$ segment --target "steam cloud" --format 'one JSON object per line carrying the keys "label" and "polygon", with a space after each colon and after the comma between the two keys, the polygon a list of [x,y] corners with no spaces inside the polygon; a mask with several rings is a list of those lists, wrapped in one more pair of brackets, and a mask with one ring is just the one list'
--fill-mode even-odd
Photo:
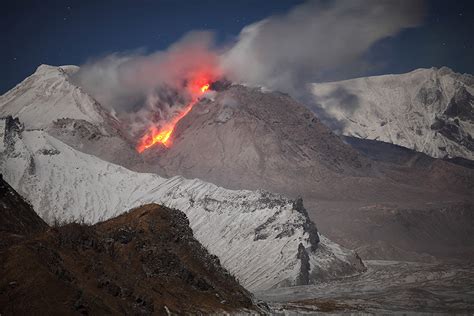
{"label": "steam cloud", "polygon": [[363,55],[376,41],[396,34],[402,29],[419,25],[423,17],[423,2],[419,0],[338,0],[334,1],[309,1],[296,7],[285,15],[271,17],[257,23],[248,26],[243,29],[235,46],[226,53],[223,59],[224,67],[232,79],[242,80],[252,85],[261,85],[286,92],[297,93],[302,84],[323,80],[330,73],[349,68],[354,70],[362,66],[369,67],[362,59]]}
{"label": "steam cloud", "polygon": [[248,26],[243,29],[235,42],[216,49],[211,32],[192,32],[165,51],[148,55],[138,54],[114,54],[88,63],[82,67],[73,79],[102,104],[120,113],[126,113],[126,119],[130,121],[136,133],[140,133],[145,125],[165,120],[174,111],[173,103],[185,103],[187,96],[184,83],[196,73],[207,72],[209,77],[214,79],[224,75],[232,81],[261,86],[290,93],[297,97],[303,97],[306,83],[326,80],[331,73],[356,72],[372,65],[364,60],[364,55],[375,42],[394,35],[406,28],[418,26],[422,21],[424,13],[423,0],[338,0],[334,1],[314,0],[297,6],[284,15],[273,16]]}

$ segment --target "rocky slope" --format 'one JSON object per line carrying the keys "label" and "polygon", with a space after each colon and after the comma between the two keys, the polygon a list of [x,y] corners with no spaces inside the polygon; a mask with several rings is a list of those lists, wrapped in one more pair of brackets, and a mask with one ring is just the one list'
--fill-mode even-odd
{"label": "rocky slope", "polygon": [[7,183],[2,180],[0,186],[2,207],[0,221],[2,236],[7,232],[12,235],[22,236],[7,246],[2,243],[0,265],[0,312],[5,315],[34,314],[66,315],[73,314],[110,314],[119,313],[144,315],[174,313],[216,313],[259,310],[254,304],[251,296],[220,264],[218,258],[209,254],[204,247],[194,239],[185,213],[152,204],[143,206],[117,217],[93,226],[75,223],[49,228]]}
{"label": "rocky slope", "polygon": [[260,89],[234,85],[219,92],[214,98],[206,99],[196,105],[190,113],[179,122],[175,130],[173,146],[165,150],[158,149],[143,153],[148,162],[158,161],[157,165],[169,175],[181,174],[185,176],[201,178],[231,188],[263,188],[275,191],[288,193],[290,187],[294,195],[310,190],[314,192],[330,194],[330,178],[354,178],[373,174],[370,162],[346,145],[324,125],[307,109],[287,95],[279,93],[264,93]]}
{"label": "rocky slope", "polygon": [[311,86],[315,101],[328,116],[334,128],[344,135],[383,141],[416,150],[437,158],[450,157],[461,157],[474,160],[474,76],[455,73],[447,67],[440,68],[420,69],[405,74],[368,77],[329,83],[315,84]]}
{"label": "rocky slope", "polygon": [[[377,195],[383,199],[399,199],[400,195],[407,194],[405,187],[417,179],[414,174],[424,170],[395,170],[390,166],[379,164],[345,144],[343,140],[336,136],[305,107],[288,96],[273,92],[269,93],[263,92],[256,88],[250,88],[236,85],[219,92],[214,98],[205,100],[196,105],[191,112],[178,123],[174,135],[173,145],[170,149],[156,148],[144,153],[145,159],[156,166],[155,171],[165,170],[169,176],[180,174],[190,177],[198,177],[226,187],[237,188],[262,188],[287,194],[317,197],[324,200],[377,199]],[[463,169],[440,163],[440,168],[452,169],[453,175],[446,175],[445,183],[437,181],[435,172],[425,172],[425,176],[431,181],[430,185],[417,184],[417,188],[412,189],[428,196],[434,188],[438,190],[459,193],[459,187],[455,189],[444,184],[459,181]],[[469,191],[466,187],[460,187],[465,194]]]}
{"label": "rocky slope", "polygon": [[34,211],[30,205],[6,182],[3,179],[2,175],[0,173],[0,249],[3,249],[28,237],[42,232],[46,230],[48,226]]}
{"label": "rocky slope", "polygon": [[221,260],[223,266],[236,276],[242,285],[251,290],[287,285],[304,284],[363,271],[364,267],[357,255],[324,238],[320,241],[316,228],[309,218],[300,200],[294,200],[262,191],[237,191],[227,190],[199,180],[187,180],[181,177],[166,179],[153,174],[137,173],[77,151],[42,131],[23,131],[13,119],[0,120],[0,128],[5,128],[3,149],[0,153],[0,169],[12,186],[28,199],[41,217],[47,221],[79,219],[92,223],[114,217],[126,210],[148,203],[157,203],[183,211],[188,217],[196,239]]}

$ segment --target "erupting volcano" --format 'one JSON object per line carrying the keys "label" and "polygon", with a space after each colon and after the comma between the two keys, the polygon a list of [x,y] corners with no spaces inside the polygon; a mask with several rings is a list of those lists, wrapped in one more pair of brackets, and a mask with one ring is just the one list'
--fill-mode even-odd
{"label": "erupting volcano", "polygon": [[141,153],[145,150],[159,143],[168,148],[172,143],[170,137],[172,134],[177,123],[185,116],[189,113],[192,108],[198,101],[200,96],[210,88],[209,80],[205,77],[194,79],[188,86],[188,91],[193,99],[178,113],[160,127],[152,126],[140,140],[136,148],[139,153]]}

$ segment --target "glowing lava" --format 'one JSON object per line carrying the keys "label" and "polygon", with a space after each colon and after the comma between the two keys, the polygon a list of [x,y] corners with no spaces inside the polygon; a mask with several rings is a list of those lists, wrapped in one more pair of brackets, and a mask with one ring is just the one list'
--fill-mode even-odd
{"label": "glowing lava", "polygon": [[201,95],[207,91],[210,87],[210,83],[199,84],[199,80],[191,83],[190,87],[190,91],[193,96],[192,101],[186,106],[175,116],[158,129],[153,125],[149,130],[140,140],[136,148],[139,153],[141,153],[145,150],[159,143],[160,143],[166,147],[170,147],[172,143],[170,137],[172,134],[177,123],[185,116],[190,112],[193,106],[197,103],[199,95]]}
{"label": "glowing lava", "polygon": [[201,92],[203,93],[207,91],[209,89],[210,85],[208,84],[206,84],[201,87]]}

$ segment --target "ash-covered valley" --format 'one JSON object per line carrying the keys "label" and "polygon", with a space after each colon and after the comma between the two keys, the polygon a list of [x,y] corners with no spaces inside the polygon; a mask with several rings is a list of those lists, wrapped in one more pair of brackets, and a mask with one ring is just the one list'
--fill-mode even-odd
{"label": "ash-covered valley", "polygon": [[[431,151],[417,152],[392,139],[370,140],[355,133],[340,137],[313,111],[287,94],[225,81],[209,81],[208,87],[180,104],[193,105],[177,120],[166,141],[156,131],[149,139],[159,141],[143,150],[136,150],[140,140],[121,113],[111,111],[77,83],[75,76],[80,67],[42,65],[32,75],[0,98],[1,172],[7,184],[3,184],[2,223],[6,236],[2,245],[2,313],[52,311],[36,291],[28,290],[28,270],[18,262],[28,261],[38,248],[49,253],[44,259],[31,262],[31,269],[41,269],[41,285],[55,293],[63,293],[60,299],[65,313],[92,313],[113,312],[155,314],[188,312],[193,313],[264,313],[335,312],[471,313],[474,307],[471,297],[474,286],[472,271],[474,223],[474,170],[469,155],[439,157]],[[459,99],[455,92],[450,99],[436,101],[439,113],[452,113],[453,101],[466,121],[465,109],[473,106],[470,98]],[[472,84],[463,77],[451,88],[471,92]],[[420,107],[419,94],[409,92],[404,98]],[[19,197],[11,201],[13,189],[31,205],[24,206]],[[78,258],[93,255],[103,266]],[[413,116],[433,115],[417,108]],[[185,255],[189,247],[198,249],[199,254]],[[180,295],[188,298],[186,305],[175,297]],[[452,144],[462,153],[470,148]],[[170,221],[175,223],[170,231],[164,229]],[[118,278],[122,270],[130,275]],[[177,115],[172,106],[168,115]],[[72,223],[62,227],[56,223]]]}

